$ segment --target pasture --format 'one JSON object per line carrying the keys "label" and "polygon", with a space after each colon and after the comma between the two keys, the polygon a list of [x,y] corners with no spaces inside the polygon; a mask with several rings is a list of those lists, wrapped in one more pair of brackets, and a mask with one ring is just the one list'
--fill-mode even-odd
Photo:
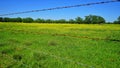
{"label": "pasture", "polygon": [[120,68],[120,25],[116,24],[50,24],[26,23],[7,23],[3,22],[5,23],[0,23],[0,68]]}

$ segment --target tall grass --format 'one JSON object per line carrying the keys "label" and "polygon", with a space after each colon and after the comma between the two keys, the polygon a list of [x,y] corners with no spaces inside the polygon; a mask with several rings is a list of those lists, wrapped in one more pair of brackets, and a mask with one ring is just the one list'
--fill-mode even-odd
{"label": "tall grass", "polygon": [[0,23],[0,68],[47,68],[119,68],[120,66],[120,41],[120,25],[114,24],[101,24],[103,25],[95,24],[49,24],[25,23]]}

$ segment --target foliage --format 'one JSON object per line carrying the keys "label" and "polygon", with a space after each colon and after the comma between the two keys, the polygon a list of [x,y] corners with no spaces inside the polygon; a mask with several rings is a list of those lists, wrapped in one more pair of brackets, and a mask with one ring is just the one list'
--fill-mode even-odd
{"label": "foliage", "polygon": [[114,24],[120,24],[120,15],[115,22],[114,20]]}
{"label": "foliage", "polygon": [[94,15],[88,15],[90,16],[85,16],[85,20],[84,20],[86,24],[96,24],[105,23],[105,19],[103,17]]}
{"label": "foliage", "polygon": [[44,23],[46,21],[43,19],[39,18],[35,20],[35,22],[40,23]]}
{"label": "foliage", "polygon": [[77,17],[76,19],[75,17],[75,21],[77,24],[81,24],[84,23],[82,18],[81,17]]}
{"label": "foliage", "polygon": [[6,17],[2,20],[5,22],[10,22],[10,20],[11,18]]}
{"label": "foliage", "polygon": [[0,18],[0,22],[3,22],[3,18],[1,16]]}
{"label": "foliage", "polygon": [[46,23],[53,23],[53,20],[49,19],[45,20]]}
{"label": "foliage", "polygon": [[72,24],[75,24],[75,20],[73,19],[69,19],[69,21],[68,22]]}
{"label": "foliage", "polygon": [[23,18],[22,21],[25,23],[31,23],[35,21],[31,18],[29,17],[28,17],[27,18]]}
{"label": "foliage", "polygon": [[35,23],[33,22],[38,23],[63,23],[61,24],[66,23],[67,23],[71,24],[69,23],[74,24],[99,24],[103,23],[112,24],[112,23],[116,24],[120,24],[120,16],[118,17],[116,21],[112,22],[106,22],[104,18],[100,16],[94,15],[89,15],[84,17],[86,18],[84,19],[80,17],[79,16],[74,19],[65,20],[65,19],[54,20],[50,19],[46,19],[38,18],[34,20],[34,19],[30,17],[24,18],[19,17],[15,18],[4,17],[0,17],[0,22],[17,22],[30,23]]}
{"label": "foliage", "polygon": [[64,23],[68,22],[64,19],[60,19],[60,20],[55,21],[58,23]]}

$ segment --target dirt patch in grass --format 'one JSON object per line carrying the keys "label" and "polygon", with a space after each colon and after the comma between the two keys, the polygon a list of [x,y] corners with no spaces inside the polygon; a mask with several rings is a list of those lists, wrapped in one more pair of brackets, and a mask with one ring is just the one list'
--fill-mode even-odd
{"label": "dirt patch in grass", "polygon": [[108,40],[113,41],[120,42],[120,40],[114,39],[110,39]]}
{"label": "dirt patch in grass", "polygon": [[8,42],[11,43],[21,43],[16,39],[8,39]]}
{"label": "dirt patch in grass", "polygon": [[1,30],[5,28],[4,27],[0,27]]}
{"label": "dirt patch in grass", "polygon": [[47,55],[41,53],[35,52],[33,53],[33,57],[36,61],[45,60],[47,57]]}
{"label": "dirt patch in grass", "polygon": [[30,41],[25,41],[27,42],[22,43],[27,46],[30,46],[34,43]]}
{"label": "dirt patch in grass", "polygon": [[49,41],[48,42],[49,47],[50,46],[54,46],[58,45],[57,41],[51,40]]}
{"label": "dirt patch in grass", "polygon": [[2,54],[9,54],[15,51],[13,50],[15,49],[4,49],[6,50],[2,50],[1,53]]}
{"label": "dirt patch in grass", "polygon": [[23,34],[32,34],[36,35],[41,34],[47,34],[43,32],[37,32],[24,30],[12,30],[11,33],[16,34],[22,33]]}
{"label": "dirt patch in grass", "polygon": [[95,40],[102,40],[111,41],[120,42],[120,40],[116,39],[111,39],[109,38],[105,39],[97,38],[93,38],[86,36],[75,36],[67,34],[52,34],[52,36],[63,36],[76,38],[83,38]]}
{"label": "dirt patch in grass", "polygon": [[21,47],[20,47],[15,47],[14,50],[17,51],[21,51],[25,49]]}
{"label": "dirt patch in grass", "polygon": [[13,54],[13,59],[18,60],[16,61],[20,61],[22,59],[22,55],[18,54],[14,55]]}
{"label": "dirt patch in grass", "polygon": [[5,46],[8,44],[6,43],[0,43],[0,47]]}

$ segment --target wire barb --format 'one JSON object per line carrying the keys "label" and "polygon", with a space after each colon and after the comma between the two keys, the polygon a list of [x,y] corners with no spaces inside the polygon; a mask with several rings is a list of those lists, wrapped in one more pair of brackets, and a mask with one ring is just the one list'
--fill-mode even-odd
{"label": "wire barb", "polygon": [[57,7],[53,8],[49,8],[36,10],[25,11],[21,12],[9,13],[5,14],[1,14],[0,16],[5,16],[12,15],[21,14],[35,12],[46,11],[50,10],[54,10],[68,8],[79,7],[83,6],[87,6],[99,4],[102,4],[114,2],[120,2],[120,0],[113,0],[109,1],[105,1],[92,3],[82,4],[75,5],[67,6]]}

